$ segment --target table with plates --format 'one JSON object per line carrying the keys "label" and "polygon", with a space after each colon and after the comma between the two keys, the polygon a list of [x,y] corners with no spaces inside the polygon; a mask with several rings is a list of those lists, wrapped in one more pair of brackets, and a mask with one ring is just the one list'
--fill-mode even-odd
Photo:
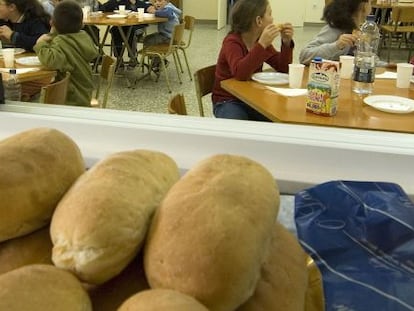
{"label": "table with plates", "polygon": [[[354,93],[351,88],[351,79],[341,79],[338,101],[338,109],[336,115],[330,117],[322,116],[306,111],[306,91],[297,96],[285,96],[269,89],[266,84],[253,81],[239,81],[235,79],[229,79],[221,82],[221,87],[261,113],[271,120],[275,122],[349,128],[414,133],[414,112],[398,111],[402,113],[391,113],[382,111],[369,105],[364,102],[368,98]],[[388,95],[397,96],[405,98],[400,100],[414,99],[414,83],[411,83],[408,89],[396,88],[396,79],[381,79],[377,78],[374,83],[373,95]],[[308,77],[308,68],[305,68],[302,84],[302,88],[306,88]],[[288,84],[280,82],[283,85],[272,85],[275,87],[288,88]],[[375,100],[369,104],[376,106]],[[379,99],[388,100],[384,97]]]}
{"label": "table with plates", "polygon": [[[18,78],[21,83],[49,78],[52,79],[56,76],[56,71],[52,70],[46,69],[42,67],[35,53],[29,52],[19,48],[15,48],[15,67],[18,77]],[[9,73],[10,68],[5,67],[3,58],[1,56],[0,61],[0,71],[2,75],[2,79],[7,80]]]}
{"label": "table with plates", "polygon": [[[105,32],[103,36],[101,41],[95,37],[93,38],[95,42],[99,42],[99,49],[100,55],[104,55],[103,48],[104,46],[111,27],[117,27],[124,44],[123,48],[118,58],[121,59],[125,48],[132,56],[134,53],[127,39],[131,36],[132,27],[130,27],[127,33],[124,33],[123,26],[130,26],[145,24],[155,24],[169,20],[166,18],[155,17],[153,14],[144,14],[144,17],[138,18],[137,12],[133,12],[127,11],[126,14],[121,14],[116,12],[104,13],[97,14],[96,12],[93,12],[86,17],[83,22],[85,26],[106,26]],[[92,36],[96,36],[95,31],[90,31]]]}

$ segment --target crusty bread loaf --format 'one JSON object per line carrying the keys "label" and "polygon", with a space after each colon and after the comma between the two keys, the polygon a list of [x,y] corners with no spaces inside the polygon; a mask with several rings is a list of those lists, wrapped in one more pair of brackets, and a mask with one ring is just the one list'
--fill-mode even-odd
{"label": "crusty bread loaf", "polygon": [[122,304],[118,311],[162,311],[160,310],[169,311],[208,311],[208,309],[192,297],[173,290],[165,289],[151,289],[140,292],[131,297]]}
{"label": "crusty bread loaf", "polygon": [[0,310],[15,311],[21,311],[25,310],[36,311],[88,311],[92,310],[91,304],[88,295],[77,278],[68,272],[51,265],[28,265],[0,275]]}
{"label": "crusty bread loaf", "polygon": [[279,310],[288,311],[301,311],[305,310],[305,298],[308,287],[307,255],[302,248],[295,236],[291,233],[278,222],[273,228],[272,237],[272,242],[268,256],[262,268],[260,281],[259,281],[254,294],[247,302],[237,309],[237,311]]}
{"label": "crusty bread loaf", "polygon": [[128,298],[137,293],[144,290],[149,289],[149,285],[146,279],[143,267],[142,259],[142,255],[140,252],[121,273],[107,282],[101,285],[97,285],[88,291],[92,302],[93,310],[102,311],[113,311],[118,309]]}
{"label": "crusty bread loaf", "polygon": [[85,165],[79,149],[72,139],[57,130],[45,128],[38,128],[19,133],[0,142],[0,197],[3,201],[0,205],[0,242],[27,234],[48,224],[56,205],[75,180],[85,171]]}
{"label": "crusty bread loaf", "polygon": [[270,244],[271,234],[279,206],[279,194],[276,182],[270,173],[260,164],[244,157],[229,155],[216,155],[201,162],[186,173],[171,189],[155,214],[147,239],[144,254],[144,268],[151,288],[167,288],[174,289],[194,297],[212,311],[233,310],[248,299],[253,293],[260,275],[260,269],[265,259]]}
{"label": "crusty bread loaf", "polygon": [[53,216],[51,224],[51,236],[53,245],[52,260],[56,266],[73,271],[82,281],[93,284],[100,284],[112,278],[125,268],[138,252],[144,240],[152,215],[169,189],[179,178],[179,171],[175,162],[164,153],[142,150],[115,153],[99,162],[83,175],[77,181],[60,202]]}
{"label": "crusty bread loaf", "polygon": [[23,266],[31,264],[52,264],[51,258],[52,248],[49,232],[49,226],[45,227],[27,235],[13,239],[0,243],[0,274],[4,273]]}

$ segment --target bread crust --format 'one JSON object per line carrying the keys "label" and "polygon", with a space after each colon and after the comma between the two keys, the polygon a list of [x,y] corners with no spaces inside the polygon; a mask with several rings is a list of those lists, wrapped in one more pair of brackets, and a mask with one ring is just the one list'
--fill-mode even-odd
{"label": "bread crust", "polygon": [[55,208],[59,201],[72,184],[85,170],[85,164],[79,149],[73,140],[62,132],[48,128],[35,128],[12,136],[0,142],[0,196],[3,202],[0,206],[0,242],[27,234],[43,227],[48,224]]}
{"label": "bread crust", "polygon": [[206,307],[201,304],[194,298],[176,291],[168,289],[152,289],[143,291],[131,297],[122,304],[118,311],[132,311],[136,310],[155,311],[163,310],[174,311],[209,311]]}
{"label": "bread crust", "polygon": [[277,222],[274,227],[272,233],[272,241],[268,256],[261,270],[261,277],[255,290],[254,295],[236,311],[275,310],[298,311],[306,310],[305,305],[305,299],[308,288],[307,254],[303,250],[295,236],[287,230],[284,226]]}
{"label": "bread crust", "polygon": [[52,264],[51,258],[52,248],[49,232],[49,225],[43,228],[24,236],[13,239],[0,243],[0,274],[2,274],[23,266],[33,264]]}
{"label": "bread crust", "polygon": [[148,236],[144,254],[144,265],[147,278],[152,288],[171,288],[194,297],[212,311],[233,310],[252,295],[260,275],[260,269],[269,246],[272,228],[279,208],[279,192],[274,178],[261,164],[244,157],[229,155],[217,155],[202,161],[185,174],[171,189],[154,216]]}
{"label": "bread crust", "polygon": [[15,311],[27,310],[34,311],[56,310],[63,311],[92,311],[91,302],[86,292],[77,278],[70,273],[57,268],[51,265],[29,265],[11,271],[0,276],[0,310]]}
{"label": "bread crust", "polygon": [[126,267],[139,251],[144,240],[152,215],[169,189],[179,179],[179,171],[175,162],[168,156],[160,152],[141,150],[135,150],[116,153],[111,155],[99,162],[88,171],[80,177],[58,205],[51,221],[51,236],[53,245],[52,260],[56,266],[72,271],[84,282],[94,284],[101,284],[115,276]]}

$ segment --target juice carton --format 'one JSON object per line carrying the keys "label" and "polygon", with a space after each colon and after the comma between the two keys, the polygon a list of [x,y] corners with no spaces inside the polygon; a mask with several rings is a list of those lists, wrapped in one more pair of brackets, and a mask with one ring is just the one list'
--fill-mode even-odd
{"label": "juice carton", "polygon": [[339,62],[319,59],[314,59],[310,65],[309,70],[309,76],[307,88],[308,89],[308,93],[306,101],[306,110],[324,116],[332,116],[336,114],[337,108],[337,101],[339,89],[340,75],[339,71],[340,67]]}

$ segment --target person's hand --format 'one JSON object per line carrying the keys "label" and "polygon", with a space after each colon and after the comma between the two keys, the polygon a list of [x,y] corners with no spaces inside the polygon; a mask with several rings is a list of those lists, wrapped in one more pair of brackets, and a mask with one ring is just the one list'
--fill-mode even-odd
{"label": "person's hand", "polygon": [[13,32],[8,26],[4,25],[2,26],[0,26],[0,38],[3,38],[9,41],[11,40],[11,37]]}
{"label": "person's hand", "polygon": [[37,39],[36,44],[38,44],[40,42],[48,42],[52,40],[52,37],[48,34],[44,34],[42,35]]}
{"label": "person's hand", "polygon": [[154,6],[150,6],[147,8],[147,12],[150,13],[154,14],[156,10]]}
{"label": "person's hand", "polygon": [[342,34],[338,39],[336,42],[336,47],[337,45],[338,49],[343,50],[345,47],[354,45],[358,37],[352,34]]}
{"label": "person's hand", "polygon": [[264,49],[271,45],[274,40],[280,33],[280,28],[277,26],[273,24],[269,24],[269,25],[265,27],[259,38],[258,43],[262,45]]}
{"label": "person's hand", "polygon": [[283,44],[289,46],[290,46],[291,41],[294,33],[293,27],[291,23],[285,23],[280,25],[282,27],[280,31]]}

